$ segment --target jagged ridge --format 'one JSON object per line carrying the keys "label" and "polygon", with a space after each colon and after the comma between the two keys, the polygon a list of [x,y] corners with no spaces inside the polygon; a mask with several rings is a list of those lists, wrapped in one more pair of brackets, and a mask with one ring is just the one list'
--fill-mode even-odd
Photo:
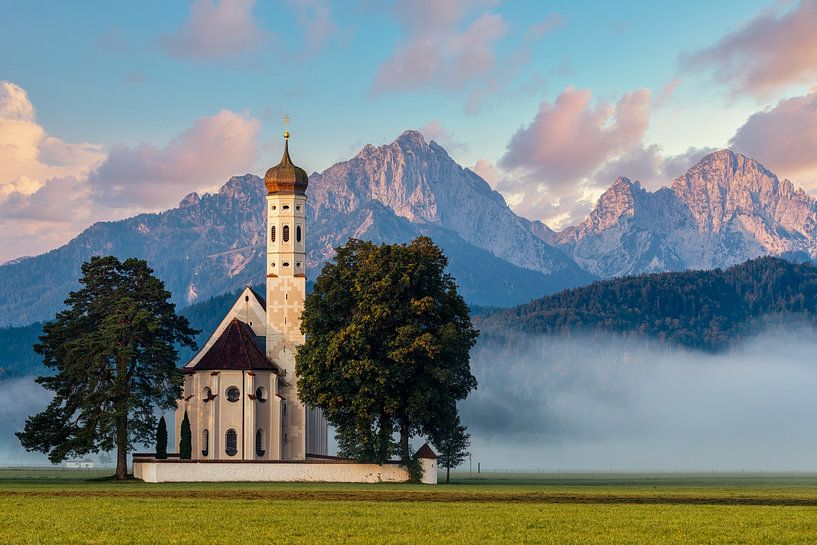
{"label": "jagged ridge", "polygon": [[759,162],[728,150],[721,150],[705,157],[672,183],[671,187],[652,192],[644,190],[639,183],[621,177],[600,198],[595,208],[584,222],[549,238],[571,256],[584,269],[600,277],[607,277],[652,272],[726,267],[763,255],[773,255],[802,260],[817,258],[817,216],[814,199],[787,180],[781,181]]}

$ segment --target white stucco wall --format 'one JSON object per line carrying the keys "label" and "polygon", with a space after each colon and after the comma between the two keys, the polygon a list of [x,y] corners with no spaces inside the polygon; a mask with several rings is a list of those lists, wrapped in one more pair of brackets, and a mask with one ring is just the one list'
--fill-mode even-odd
{"label": "white stucco wall", "polygon": [[[147,482],[237,482],[241,481],[258,482],[346,482],[353,483],[404,482],[409,478],[405,468],[396,464],[316,463],[223,463],[171,462],[137,461],[133,462],[133,476]],[[436,468],[433,475],[436,484]]]}

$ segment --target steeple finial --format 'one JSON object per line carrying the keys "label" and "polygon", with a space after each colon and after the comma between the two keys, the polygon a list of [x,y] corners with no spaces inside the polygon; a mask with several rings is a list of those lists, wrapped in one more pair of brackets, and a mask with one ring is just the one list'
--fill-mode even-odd
{"label": "steeple finial", "polygon": [[285,140],[288,140],[289,136],[288,125],[290,121],[290,117],[289,116],[285,114],[283,118],[283,120],[285,127],[284,136]]}

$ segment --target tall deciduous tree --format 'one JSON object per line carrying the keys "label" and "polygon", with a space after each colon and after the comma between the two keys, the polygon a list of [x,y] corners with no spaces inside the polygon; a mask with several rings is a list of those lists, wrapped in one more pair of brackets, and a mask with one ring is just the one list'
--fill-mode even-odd
{"label": "tall deciduous tree", "polygon": [[[410,437],[420,434],[432,435],[438,425],[452,421],[451,409],[477,385],[470,370],[469,352],[479,334],[471,325],[468,308],[459,294],[453,278],[445,272],[447,261],[440,249],[427,237],[420,237],[409,244],[379,245],[353,239],[337,250],[334,261],[325,265],[305,303],[301,328],[307,340],[298,350],[296,364],[300,397],[307,404],[321,408],[329,421],[337,429],[340,452],[360,460],[384,462],[397,450],[403,463],[410,463]],[[393,439],[395,432],[400,439],[396,445]]]}
{"label": "tall deciduous tree", "polygon": [[82,266],[81,289],[68,295],[65,309],[44,326],[40,342],[34,347],[54,374],[38,377],[37,382],[54,393],[54,398],[43,412],[27,418],[24,431],[16,433],[22,444],[29,451],[37,450],[48,454],[50,460],[56,463],[68,457],[117,449],[116,477],[122,479],[127,478],[127,453],[134,444],[149,444],[156,426],[155,409],[173,409],[181,393],[183,375],[176,365],[178,344],[195,347],[195,330],[190,327],[187,319],[176,314],[168,292],[144,260],[128,259],[123,262],[112,256],[93,258]]}

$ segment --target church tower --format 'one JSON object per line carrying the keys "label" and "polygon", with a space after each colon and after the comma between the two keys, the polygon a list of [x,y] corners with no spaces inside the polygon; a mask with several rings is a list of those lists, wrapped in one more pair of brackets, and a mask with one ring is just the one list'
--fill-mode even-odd
{"label": "church tower", "polygon": [[303,344],[304,337],[300,330],[300,318],[306,293],[306,252],[305,209],[308,175],[303,169],[293,164],[288,151],[289,131],[284,133],[285,143],[283,156],[279,164],[269,169],[265,176],[267,210],[266,303],[266,355],[279,366],[280,459],[304,459],[308,453],[324,453],[326,449],[326,425],[318,411],[307,410],[297,396],[297,380],[295,372],[295,352],[298,345]]}

